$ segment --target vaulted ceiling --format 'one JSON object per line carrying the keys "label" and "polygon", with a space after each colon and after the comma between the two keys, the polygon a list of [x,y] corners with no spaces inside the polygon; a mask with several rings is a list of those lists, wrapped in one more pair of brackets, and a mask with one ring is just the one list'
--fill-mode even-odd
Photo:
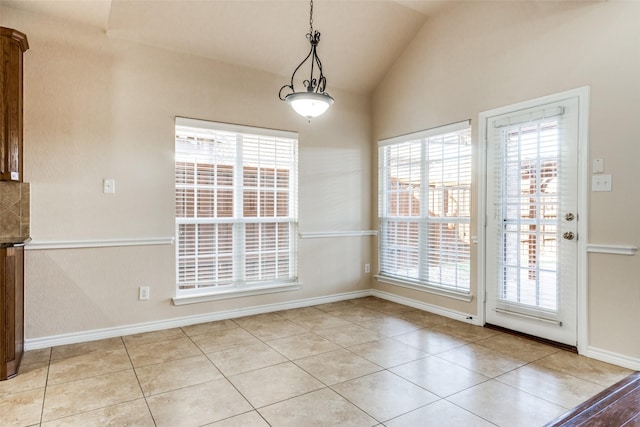
{"label": "vaulted ceiling", "polygon": [[[140,43],[189,53],[282,75],[284,84],[300,61],[307,55],[309,46],[305,36],[309,29],[309,2],[305,0],[0,0],[0,5],[56,17],[104,30],[108,37],[130,40]],[[314,0],[313,27],[322,34],[318,50],[327,78],[329,92],[336,87],[358,93],[368,93],[374,88],[428,18],[453,2],[430,0]]]}

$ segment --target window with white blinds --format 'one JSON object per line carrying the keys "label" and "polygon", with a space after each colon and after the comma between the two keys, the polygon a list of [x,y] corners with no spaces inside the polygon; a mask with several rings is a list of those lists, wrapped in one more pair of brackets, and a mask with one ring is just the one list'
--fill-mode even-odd
{"label": "window with white blinds", "polygon": [[175,140],[176,259],[177,295],[211,293],[296,281],[297,275],[297,133],[247,127],[182,118],[176,118]]}
{"label": "window with white blinds", "polygon": [[470,287],[470,217],[472,156],[470,122],[458,123],[386,140],[379,141],[379,244],[380,276],[422,286],[457,291],[468,292]]}

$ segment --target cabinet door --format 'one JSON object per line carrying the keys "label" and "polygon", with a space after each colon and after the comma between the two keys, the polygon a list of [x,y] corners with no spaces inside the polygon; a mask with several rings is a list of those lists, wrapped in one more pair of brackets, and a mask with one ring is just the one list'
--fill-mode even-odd
{"label": "cabinet door", "polygon": [[0,248],[0,316],[2,323],[0,329],[0,381],[16,374],[23,350],[23,307],[24,303],[23,282],[23,271],[24,253],[22,247]]}
{"label": "cabinet door", "polygon": [[9,181],[22,181],[23,143],[23,89],[22,84],[23,64],[22,54],[28,47],[25,35],[15,30],[0,27],[0,180]]}
{"label": "cabinet door", "polygon": [[14,337],[14,359],[11,365],[12,373],[16,374],[22,357],[24,344],[24,246],[16,246],[14,249],[14,275],[13,279],[14,291]]}
{"label": "cabinet door", "polygon": [[15,340],[15,324],[13,319],[15,319],[13,283],[15,279],[15,268],[13,248],[2,248],[0,251],[0,317],[1,321],[0,328],[0,379],[6,379],[8,375],[8,363],[15,358],[14,344]]}

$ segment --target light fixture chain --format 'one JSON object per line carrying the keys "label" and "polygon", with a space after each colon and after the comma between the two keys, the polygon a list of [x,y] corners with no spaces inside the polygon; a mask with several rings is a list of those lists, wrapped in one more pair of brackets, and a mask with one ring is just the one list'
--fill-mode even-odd
{"label": "light fixture chain", "polygon": [[309,21],[310,25],[310,33],[313,37],[313,0],[310,0],[310,17]]}

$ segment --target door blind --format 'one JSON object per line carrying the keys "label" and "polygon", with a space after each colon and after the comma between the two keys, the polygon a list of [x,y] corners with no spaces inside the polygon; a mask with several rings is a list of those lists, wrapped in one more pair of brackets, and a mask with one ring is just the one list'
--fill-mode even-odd
{"label": "door blind", "polygon": [[[499,190],[496,202],[496,218],[499,243],[496,306],[496,310],[509,311],[544,319],[555,320],[559,316],[561,291],[560,287],[561,251],[560,221],[565,202],[570,201],[563,197],[563,189],[560,184],[563,171],[562,155],[560,142],[563,135],[562,106],[527,115],[535,119],[527,120],[504,118],[493,122],[496,128],[494,144],[499,147],[495,152],[498,157],[495,163],[501,171],[495,184]],[[572,185],[574,180],[568,179]]]}

